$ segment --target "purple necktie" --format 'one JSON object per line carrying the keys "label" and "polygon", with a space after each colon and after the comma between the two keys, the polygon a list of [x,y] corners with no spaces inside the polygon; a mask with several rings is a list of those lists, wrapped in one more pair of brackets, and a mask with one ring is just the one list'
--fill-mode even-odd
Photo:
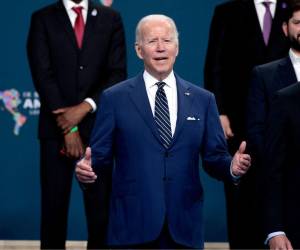
{"label": "purple necktie", "polygon": [[265,1],[267,2],[263,2],[263,4],[265,7],[265,12],[263,22],[263,36],[265,44],[266,45],[268,45],[268,43],[270,35],[272,23],[272,15],[270,10],[270,6],[271,2]]}

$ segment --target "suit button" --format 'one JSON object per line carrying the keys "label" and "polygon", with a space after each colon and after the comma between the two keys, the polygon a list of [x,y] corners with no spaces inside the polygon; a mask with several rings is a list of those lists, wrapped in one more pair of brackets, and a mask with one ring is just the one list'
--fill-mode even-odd
{"label": "suit button", "polygon": [[168,158],[169,156],[169,152],[165,152],[165,157]]}
{"label": "suit button", "polygon": [[84,66],[80,65],[79,68],[81,70],[85,69],[84,68]]}

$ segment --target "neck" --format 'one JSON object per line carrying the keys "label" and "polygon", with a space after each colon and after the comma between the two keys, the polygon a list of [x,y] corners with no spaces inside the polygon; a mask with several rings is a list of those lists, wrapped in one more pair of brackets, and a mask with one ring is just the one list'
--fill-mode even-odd
{"label": "neck", "polygon": [[292,52],[297,56],[300,57],[300,51],[293,48],[291,48]]}

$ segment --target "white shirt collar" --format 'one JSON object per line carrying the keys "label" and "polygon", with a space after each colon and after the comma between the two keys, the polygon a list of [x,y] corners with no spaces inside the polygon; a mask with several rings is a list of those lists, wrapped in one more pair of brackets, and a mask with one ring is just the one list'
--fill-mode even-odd
{"label": "white shirt collar", "polygon": [[296,64],[300,64],[300,56],[294,53],[292,49],[289,50],[289,55],[293,65]]}
{"label": "white shirt collar", "polygon": [[164,79],[161,81],[158,80],[145,70],[144,71],[143,76],[146,87],[146,89],[147,89],[151,88],[155,86],[157,82],[165,82],[166,84],[165,86],[172,88],[176,87],[176,80],[173,69],[168,76]]}
{"label": "white shirt collar", "polygon": [[262,3],[267,1],[272,3],[275,4],[276,4],[276,0],[254,0],[254,3],[257,4],[262,4]]}
{"label": "white shirt collar", "polygon": [[63,4],[66,9],[66,10],[70,10],[74,7],[79,7],[79,6],[83,7],[84,10],[87,10],[88,8],[88,0],[83,0],[78,4],[77,4],[70,0],[63,0]]}

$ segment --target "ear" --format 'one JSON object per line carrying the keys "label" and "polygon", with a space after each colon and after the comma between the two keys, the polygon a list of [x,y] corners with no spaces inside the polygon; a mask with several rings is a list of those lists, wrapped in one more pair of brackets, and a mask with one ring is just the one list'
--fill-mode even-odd
{"label": "ear", "polygon": [[139,45],[136,41],[135,46],[135,50],[138,57],[143,60],[142,50],[140,44]]}
{"label": "ear", "polygon": [[177,44],[177,45],[176,58],[178,56],[179,52],[179,44]]}
{"label": "ear", "polygon": [[286,37],[288,37],[288,23],[287,22],[283,22],[282,27],[282,29]]}

